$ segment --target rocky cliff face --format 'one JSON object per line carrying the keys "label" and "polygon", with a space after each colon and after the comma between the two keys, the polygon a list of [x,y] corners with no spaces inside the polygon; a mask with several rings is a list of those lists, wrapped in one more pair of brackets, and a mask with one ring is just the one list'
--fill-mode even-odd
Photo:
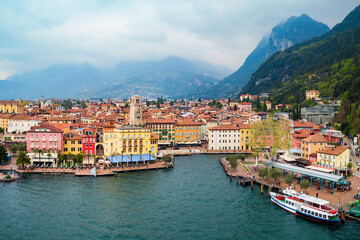
{"label": "rocky cliff face", "polygon": [[274,53],[278,51],[282,51],[296,44],[319,36],[329,31],[328,26],[314,20],[305,14],[298,17],[291,17],[286,21],[279,24],[273,28],[271,33],[262,39],[252,53],[248,56],[243,65],[238,70],[215,85],[205,88],[197,94],[193,93],[194,96],[212,98],[227,97],[231,96],[235,97],[242,88],[247,84],[250,79],[252,74],[259,68],[262,63],[266,60]]}

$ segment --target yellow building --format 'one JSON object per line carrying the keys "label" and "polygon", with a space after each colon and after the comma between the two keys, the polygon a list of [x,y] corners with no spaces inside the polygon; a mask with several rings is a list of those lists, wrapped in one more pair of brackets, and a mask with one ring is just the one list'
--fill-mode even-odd
{"label": "yellow building", "polygon": [[325,149],[327,142],[327,141],[323,135],[318,133],[315,134],[310,136],[304,139],[302,139],[301,144],[301,148],[302,152],[301,153],[301,157],[306,159],[310,160],[310,154],[316,153],[318,151]]}
{"label": "yellow building", "polygon": [[15,115],[13,114],[4,114],[0,113],[0,129],[1,127],[4,131],[4,133],[6,133],[8,128],[8,124],[10,120],[11,117]]}
{"label": "yellow building", "polygon": [[82,152],[82,136],[74,132],[70,131],[71,132],[64,133],[64,135],[63,142],[64,142],[63,146],[63,150],[64,154],[66,154],[70,153],[74,155],[78,154],[78,153]]}
{"label": "yellow building", "polygon": [[201,123],[199,123],[191,121],[185,121],[183,122],[179,122],[175,123],[175,143],[185,142],[189,142],[200,141],[201,139]]}
{"label": "yellow building", "polygon": [[336,147],[332,147],[328,147],[322,150],[318,151],[317,152],[317,166],[320,167],[329,168],[334,170],[336,169],[340,171],[346,171],[347,169],[347,165],[349,162],[350,152],[348,147],[344,146],[340,146]]}
{"label": "yellow building", "polygon": [[251,142],[253,141],[254,137],[253,131],[254,131],[251,127],[251,125],[246,124],[242,124],[238,127],[240,127],[240,136],[239,134],[240,140],[240,150],[252,150]]}
{"label": "yellow building", "polygon": [[158,136],[151,133],[150,129],[147,129],[139,127],[130,127],[126,127],[116,128],[112,130],[108,131],[104,131],[103,135],[103,139],[104,155],[108,157],[114,155],[122,155],[126,156],[133,155],[140,155],[149,154],[154,155],[155,159],[157,157],[158,149]]}
{"label": "yellow building", "polygon": [[313,99],[315,99],[319,98],[319,91],[317,90],[307,90],[306,93],[306,99],[308,100]]}
{"label": "yellow building", "polygon": [[19,101],[0,101],[0,113],[16,113],[20,114],[24,112],[24,110],[23,101],[21,100]]}

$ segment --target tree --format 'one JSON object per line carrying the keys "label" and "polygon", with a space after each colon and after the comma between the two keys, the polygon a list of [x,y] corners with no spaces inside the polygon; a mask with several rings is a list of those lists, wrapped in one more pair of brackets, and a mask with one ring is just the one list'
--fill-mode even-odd
{"label": "tree", "polygon": [[51,156],[52,156],[50,152],[47,154],[47,156],[49,160],[50,163],[50,160]]}
{"label": "tree", "polygon": [[74,162],[80,164],[83,162],[83,156],[82,152],[78,153],[77,153],[74,158]]}
{"label": "tree", "polygon": [[4,129],[0,127],[0,133],[4,133]]}
{"label": "tree", "polygon": [[29,157],[24,151],[20,151],[18,155],[17,154],[16,163],[17,166],[21,165],[23,168],[25,164],[30,164],[31,162]]}
{"label": "tree", "polygon": [[257,95],[256,103],[256,107],[257,111],[260,111],[261,110],[261,106],[259,96]]}
{"label": "tree", "polygon": [[350,162],[348,162],[347,167],[349,171],[350,172],[352,168],[352,163]]}
{"label": "tree", "polygon": [[269,170],[269,174],[271,178],[273,178],[276,183],[277,179],[279,179],[281,175],[281,171],[280,170],[276,168],[273,168]]}
{"label": "tree", "polygon": [[238,108],[236,103],[234,106],[234,111],[237,111]]}
{"label": "tree", "polygon": [[58,151],[57,154],[57,158],[59,162],[58,163],[62,164],[64,159],[64,157],[61,153],[61,151]]}
{"label": "tree", "polygon": [[237,154],[236,156],[238,160],[239,159],[243,162],[245,159],[246,158],[245,155],[240,153],[241,154]]}
{"label": "tree", "polygon": [[3,163],[8,161],[8,157],[7,156],[8,154],[6,148],[2,145],[0,145],[0,163]]}
{"label": "tree", "polygon": [[255,166],[259,165],[258,164],[258,161],[259,153],[257,150],[256,152],[257,148],[251,155],[254,159],[255,158],[256,163]]}
{"label": "tree", "polygon": [[258,152],[263,152],[267,159],[273,160],[277,153],[281,150],[289,150],[290,144],[289,123],[284,120],[276,120],[274,115],[270,114],[266,119],[254,124],[253,125],[251,130],[253,134],[253,138],[249,139],[249,144],[251,148]]}
{"label": "tree", "polygon": [[268,108],[267,110],[267,106],[266,101],[264,101],[263,110],[265,112],[267,112]]}
{"label": "tree", "polygon": [[[37,156],[39,156],[38,160],[39,158],[39,163],[40,161],[40,155],[44,154],[43,153],[43,150],[42,149],[38,149],[37,148],[36,153],[40,154]],[[45,163],[44,161],[44,166],[42,167],[45,167]]]}
{"label": "tree", "polygon": [[161,157],[161,159],[163,162],[170,163],[172,161],[172,157],[169,155],[165,155]]}
{"label": "tree", "polygon": [[94,160],[94,164],[96,164],[96,154],[94,154],[92,155]]}
{"label": "tree", "polygon": [[287,185],[288,184],[290,187],[293,181],[293,177],[289,174],[288,173],[285,177],[285,181]]}
{"label": "tree", "polygon": [[266,168],[260,168],[259,171],[259,177],[264,177],[268,178],[268,174],[269,176],[268,171]]}
{"label": "tree", "polygon": [[311,183],[307,180],[304,180],[300,182],[300,188],[305,190],[306,193],[306,189],[309,188],[310,184]]}
{"label": "tree", "polygon": [[236,155],[230,155],[226,157],[226,159],[229,163],[233,169],[237,169],[236,168],[238,165],[238,161],[237,161],[238,159]]}

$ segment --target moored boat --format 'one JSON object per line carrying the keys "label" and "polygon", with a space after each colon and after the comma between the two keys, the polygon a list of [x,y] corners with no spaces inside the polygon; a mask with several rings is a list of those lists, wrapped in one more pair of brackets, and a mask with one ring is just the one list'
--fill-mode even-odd
{"label": "moored boat", "polygon": [[312,220],[320,222],[329,223],[336,223],[340,222],[339,214],[335,209],[329,206],[330,203],[328,201],[310,196],[305,194],[299,193],[293,190],[286,189],[281,193],[270,192],[270,197],[272,202],[284,209],[292,213],[306,218]]}

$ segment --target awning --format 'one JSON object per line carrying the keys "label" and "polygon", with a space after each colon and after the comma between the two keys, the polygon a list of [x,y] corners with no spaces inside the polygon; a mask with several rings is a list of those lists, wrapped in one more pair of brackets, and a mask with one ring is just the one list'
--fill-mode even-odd
{"label": "awning", "polygon": [[288,162],[292,162],[297,161],[295,159],[289,156],[285,155],[281,155],[280,158]]}
{"label": "awning", "polygon": [[[111,163],[118,163],[135,162],[152,161],[156,160],[155,159],[155,155],[153,154],[152,153],[149,157],[149,154],[135,154],[131,156],[129,155],[123,155],[107,156]],[[150,160],[149,158],[150,156]]]}
{"label": "awning", "polygon": [[304,168],[307,168],[313,170],[319,171],[327,173],[333,173],[335,170],[323,168],[312,166],[307,166]]}

